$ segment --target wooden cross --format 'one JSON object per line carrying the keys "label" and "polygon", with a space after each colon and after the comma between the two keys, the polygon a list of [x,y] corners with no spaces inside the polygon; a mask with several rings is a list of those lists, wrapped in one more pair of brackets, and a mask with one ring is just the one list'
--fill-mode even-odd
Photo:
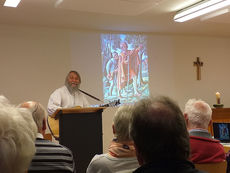
{"label": "wooden cross", "polygon": [[198,56],[197,59],[194,63],[193,61],[193,65],[197,67],[197,80],[201,80],[201,67],[203,66],[203,62],[200,61]]}

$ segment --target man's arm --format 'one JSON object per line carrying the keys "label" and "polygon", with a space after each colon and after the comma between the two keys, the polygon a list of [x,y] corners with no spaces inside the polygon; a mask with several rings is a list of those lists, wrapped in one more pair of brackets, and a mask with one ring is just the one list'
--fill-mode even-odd
{"label": "man's arm", "polygon": [[61,96],[58,90],[55,90],[51,95],[48,102],[48,108],[47,110],[49,115],[51,115],[59,108],[61,108]]}

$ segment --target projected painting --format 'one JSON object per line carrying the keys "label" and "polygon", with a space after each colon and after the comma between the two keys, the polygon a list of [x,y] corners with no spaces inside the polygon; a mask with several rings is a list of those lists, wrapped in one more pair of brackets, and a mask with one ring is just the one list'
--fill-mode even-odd
{"label": "projected painting", "polygon": [[148,81],[149,83],[148,69],[147,41],[146,36],[140,35],[111,34],[101,34],[101,49],[103,77],[103,83],[104,101],[110,102],[119,99],[121,103],[129,103],[134,102],[143,97],[149,96],[149,89]]}

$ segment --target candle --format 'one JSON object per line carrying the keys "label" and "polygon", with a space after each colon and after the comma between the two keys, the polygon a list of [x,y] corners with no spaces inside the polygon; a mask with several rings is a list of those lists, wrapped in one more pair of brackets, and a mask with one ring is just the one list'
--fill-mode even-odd
{"label": "candle", "polygon": [[220,93],[218,92],[216,92],[216,96],[217,104],[220,104]]}

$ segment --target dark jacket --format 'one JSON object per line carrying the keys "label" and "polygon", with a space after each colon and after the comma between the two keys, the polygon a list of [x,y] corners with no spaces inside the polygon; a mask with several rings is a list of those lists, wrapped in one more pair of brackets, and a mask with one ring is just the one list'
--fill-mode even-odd
{"label": "dark jacket", "polygon": [[168,160],[164,160],[162,161],[155,161],[151,163],[145,164],[140,167],[133,172],[134,173],[205,173],[202,171],[198,171],[200,170],[195,169],[195,167],[193,163],[189,161],[178,161],[172,160],[166,161]]}

